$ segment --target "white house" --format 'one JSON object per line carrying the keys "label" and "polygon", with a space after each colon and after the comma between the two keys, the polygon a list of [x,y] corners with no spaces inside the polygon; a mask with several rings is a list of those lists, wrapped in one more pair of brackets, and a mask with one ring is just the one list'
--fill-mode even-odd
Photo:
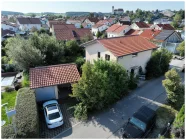
{"label": "white house", "polygon": [[132,28],[128,25],[115,24],[113,25],[106,30],[107,34],[108,39],[109,38],[114,37],[124,36],[125,34],[126,33]]}
{"label": "white house", "polygon": [[71,24],[75,25],[76,28],[81,28],[81,26],[82,22],[80,20],[76,20],[68,19],[66,22],[66,24]]}
{"label": "white house", "polygon": [[172,23],[172,20],[170,20],[167,18],[161,18],[154,20],[153,24],[155,25],[156,24],[168,24]]}
{"label": "white house", "polygon": [[160,30],[176,30],[169,24],[154,24],[156,25],[151,25],[150,27],[151,29]]}
{"label": "white house", "polygon": [[36,28],[38,30],[42,29],[41,28],[42,23],[41,22],[39,18],[23,18],[19,17],[18,19],[17,17],[17,24],[19,25],[19,29],[23,31],[29,31],[33,28]]}
{"label": "white house", "polygon": [[80,78],[80,77],[76,64],[62,64],[58,65],[45,66],[33,68],[30,69],[30,88],[34,90],[35,92],[36,100],[37,102],[46,101],[54,99],[63,99],[67,98],[70,93],[72,92],[71,89],[71,84],[77,82]]}
{"label": "white house", "polygon": [[106,31],[104,30],[108,29],[109,26],[108,26],[104,24],[97,24],[93,26],[92,27],[91,33],[92,32],[95,36],[99,30],[100,33],[101,32]]}
{"label": "white house", "polygon": [[2,21],[4,22],[1,22],[1,28],[4,30],[10,30],[16,32],[18,31],[19,27],[17,24],[6,21]]}
{"label": "white house", "polygon": [[138,30],[142,30],[151,28],[149,26],[149,25],[144,22],[136,22],[130,25],[131,27],[131,29]]}
{"label": "white house", "polygon": [[95,59],[96,60],[101,59],[109,61],[114,61],[118,63],[122,66],[129,72],[133,72],[138,75],[139,69],[140,68],[142,68],[143,72],[145,72],[145,67],[147,62],[150,58],[154,49],[157,49],[156,45],[152,43],[144,38],[139,36],[122,36],[124,37],[119,37],[103,39],[99,39],[87,42],[81,45],[85,47],[85,51],[86,61],[93,63]]}
{"label": "white house", "polygon": [[99,20],[98,18],[85,18],[87,19],[83,22],[86,23],[92,26],[96,24]]}

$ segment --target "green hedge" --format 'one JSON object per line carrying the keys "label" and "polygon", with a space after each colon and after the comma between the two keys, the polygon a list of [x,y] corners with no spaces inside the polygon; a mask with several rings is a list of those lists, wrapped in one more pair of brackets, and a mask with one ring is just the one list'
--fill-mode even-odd
{"label": "green hedge", "polygon": [[35,96],[35,94],[32,89],[31,91],[29,88],[23,88],[19,90],[17,96],[15,109],[16,109],[15,121],[17,130],[17,138],[38,138],[39,136],[39,131],[38,114],[36,101]]}
{"label": "green hedge", "polygon": [[6,139],[11,139],[15,138],[15,135],[14,130],[12,124],[11,124],[1,127],[1,138]]}

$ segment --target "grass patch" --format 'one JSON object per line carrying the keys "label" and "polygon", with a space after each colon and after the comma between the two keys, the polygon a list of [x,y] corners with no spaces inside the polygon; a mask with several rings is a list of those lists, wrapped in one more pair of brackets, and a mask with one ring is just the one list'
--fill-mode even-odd
{"label": "grass patch", "polygon": [[[14,109],[15,103],[17,92],[18,91],[13,91],[9,92],[3,92],[1,96],[1,104],[8,103],[7,107],[8,109],[9,110]],[[8,120],[5,109],[5,107],[2,107],[1,110],[1,119],[6,121],[6,122],[5,126],[6,125],[11,123],[11,119],[9,122]]]}
{"label": "grass patch", "polygon": [[29,87],[30,86],[29,75],[25,73],[23,73],[23,79],[21,85],[22,83],[22,87]]}
{"label": "grass patch", "polygon": [[157,109],[156,112],[157,116],[156,120],[156,124],[152,132],[149,136],[149,138],[157,138],[159,133],[160,135],[161,133],[167,125],[169,123],[173,121],[176,116],[176,115],[178,112],[173,108],[167,105],[163,105]]}

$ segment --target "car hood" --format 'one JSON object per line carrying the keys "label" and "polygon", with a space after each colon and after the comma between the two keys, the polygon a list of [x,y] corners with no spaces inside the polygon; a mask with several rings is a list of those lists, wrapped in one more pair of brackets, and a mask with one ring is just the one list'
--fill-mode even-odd
{"label": "car hood", "polygon": [[128,138],[140,138],[143,134],[144,132],[132,124],[130,123],[128,123],[124,130],[124,139],[125,137]]}

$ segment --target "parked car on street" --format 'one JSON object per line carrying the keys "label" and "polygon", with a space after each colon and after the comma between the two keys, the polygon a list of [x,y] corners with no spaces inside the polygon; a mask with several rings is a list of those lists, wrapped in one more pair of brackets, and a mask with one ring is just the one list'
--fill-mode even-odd
{"label": "parked car on street", "polygon": [[142,106],[136,113],[135,112],[131,118],[130,117],[126,125],[123,130],[123,134],[122,137],[125,138],[145,138],[153,128],[155,125],[156,119],[156,115],[155,111],[151,109],[146,106]]}
{"label": "parked car on street", "polygon": [[55,100],[50,100],[52,101],[48,101],[43,104],[44,114],[46,122],[48,128],[55,128],[60,126],[63,125],[63,116],[58,104],[59,103]]}

